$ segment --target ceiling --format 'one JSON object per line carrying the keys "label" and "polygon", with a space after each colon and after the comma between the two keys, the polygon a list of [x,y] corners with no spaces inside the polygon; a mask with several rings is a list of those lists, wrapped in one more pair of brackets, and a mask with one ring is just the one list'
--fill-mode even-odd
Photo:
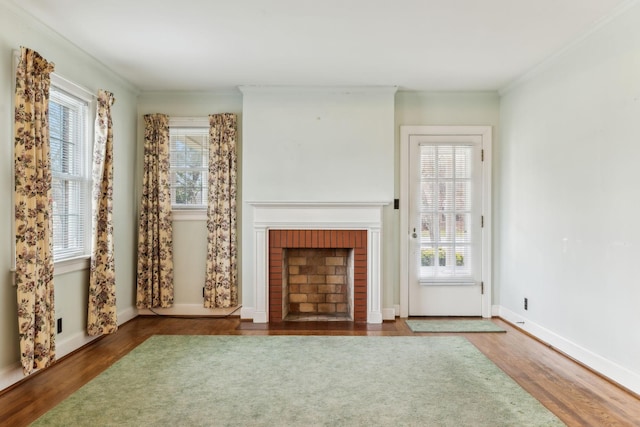
{"label": "ceiling", "polygon": [[10,0],[107,66],[142,91],[162,90],[207,91],[244,85],[293,86],[396,86],[405,90],[498,90],[579,38],[628,0],[225,0]]}

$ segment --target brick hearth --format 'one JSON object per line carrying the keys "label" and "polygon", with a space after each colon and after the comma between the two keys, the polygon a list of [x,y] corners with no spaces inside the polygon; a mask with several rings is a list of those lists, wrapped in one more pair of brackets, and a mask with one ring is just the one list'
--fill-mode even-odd
{"label": "brick hearth", "polygon": [[353,320],[357,322],[367,321],[367,230],[269,230],[269,322],[279,322],[283,320],[283,250],[288,249],[353,249]]}

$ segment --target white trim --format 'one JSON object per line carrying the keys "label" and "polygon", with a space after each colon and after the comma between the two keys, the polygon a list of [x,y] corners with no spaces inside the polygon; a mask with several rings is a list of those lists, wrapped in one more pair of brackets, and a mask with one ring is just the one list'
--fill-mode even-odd
{"label": "white trim", "polygon": [[[99,336],[90,336],[85,333],[87,332],[79,332],[63,340],[59,339],[56,339],[56,361],[87,344],[99,338]],[[29,376],[24,376],[21,364],[19,361],[0,371],[0,391],[30,376],[41,370],[36,368]]]}
{"label": "white trim", "polygon": [[400,317],[409,317],[409,258],[410,214],[409,210],[410,162],[409,156],[410,146],[409,141],[411,135],[477,135],[481,137],[484,154],[482,184],[483,191],[482,204],[482,214],[484,218],[484,226],[482,230],[482,281],[484,285],[484,294],[482,298],[482,317],[491,317],[492,313],[491,305],[492,299],[492,194],[492,167],[491,163],[492,155],[492,126],[421,126],[400,126],[400,267]]}
{"label": "white trim", "polygon": [[500,314],[500,306],[498,305],[492,305],[491,309],[492,317],[498,317]]}
{"label": "white trim", "polygon": [[396,314],[396,312],[395,307],[393,308],[383,308],[382,311],[382,319],[385,320],[395,320]]}
{"label": "white trim", "polygon": [[[60,89],[76,97],[81,99],[89,104],[88,108],[95,110],[94,102],[97,100],[97,96],[88,89],[71,81],[68,79],[55,72],[51,73],[51,86],[55,86]],[[94,112],[95,117],[95,111]]]}
{"label": "white trim", "polygon": [[56,339],[56,359],[59,359],[69,354],[83,346],[91,342],[100,337],[101,336],[90,336],[84,331],[71,335],[65,339]]}
{"label": "white trim", "polygon": [[207,209],[172,209],[172,221],[207,221]]}
{"label": "white trim", "polygon": [[54,277],[58,275],[64,274],[76,271],[85,270],[90,268],[91,255],[84,255],[79,257],[65,259],[58,261],[54,263]]}
{"label": "white trim", "polygon": [[169,127],[185,127],[189,128],[193,127],[198,128],[209,128],[210,126],[209,120],[208,116],[186,117],[177,117],[169,116]]}
{"label": "white trim", "polygon": [[0,391],[5,389],[18,382],[25,378],[22,369],[20,362],[16,362],[0,370]]}
{"label": "white trim", "polygon": [[[56,359],[58,360],[66,355],[95,340],[101,336],[90,336],[83,332],[79,332],[63,340],[56,340]],[[18,361],[3,369],[0,369],[0,391],[26,378],[23,374],[21,363]],[[130,307],[117,314],[119,326],[138,316],[135,307]],[[34,373],[38,371],[37,369]]]}
{"label": "white trim", "polygon": [[179,316],[221,316],[230,315],[234,313],[238,314],[240,311],[240,307],[220,308],[205,308],[202,303],[198,304],[174,304],[174,306],[167,308],[139,309],[137,309],[137,315],[165,315],[172,316],[170,315]]}
{"label": "white trim", "polygon": [[[91,256],[85,254],[84,256],[62,260],[54,263],[54,277],[76,271],[86,270],[90,268],[90,262]],[[15,266],[11,268],[10,276],[11,274],[11,285],[15,287],[16,286],[15,277],[15,271],[16,273]]]}
{"label": "white trim", "polygon": [[127,308],[123,311],[118,313],[117,316],[118,325],[121,325],[133,319],[138,316],[138,314],[137,310],[134,306],[130,306],[132,307]]}
{"label": "white trim", "polygon": [[[88,89],[69,80],[54,71],[50,77],[50,85],[59,89],[87,103],[87,120],[85,132],[86,144],[83,154],[83,162],[84,176],[89,180],[85,183],[87,187],[86,197],[88,208],[85,213],[84,246],[83,254],[69,258],[64,258],[54,262],[54,275],[65,274],[70,272],[84,270],[89,268],[89,260],[91,256],[92,222],[91,202],[92,198],[91,187],[91,167],[93,155],[93,146],[95,127],[95,115],[97,97]],[[15,234],[15,216],[11,214],[11,232],[12,236],[10,240],[11,272],[11,285],[16,287],[15,278],[16,261],[15,256],[16,249]],[[12,93],[15,93],[16,72],[20,57],[20,50],[15,48],[12,52],[13,64],[12,77]],[[15,185],[15,162],[11,161],[11,173],[12,185]],[[12,134],[15,133],[15,121],[12,114]],[[15,196],[12,191],[11,206],[15,206]],[[13,145],[10,154],[15,157]]]}
{"label": "white trim", "polygon": [[348,94],[369,93],[394,94],[398,91],[398,86],[257,86],[250,86],[238,86],[238,90],[243,94],[249,94],[256,93],[260,94],[267,93],[265,94],[302,93],[308,92],[315,93],[337,93]]}
{"label": "white trim", "polygon": [[637,4],[639,0],[625,0],[619,4],[611,11],[603,17],[596,21],[589,30],[583,33],[568,43],[563,47],[523,74],[507,84],[498,90],[499,95],[503,96],[520,86],[533,79],[545,71],[557,62],[564,55],[578,46],[594,34],[610,23],[629,9]]}
{"label": "white trim", "polygon": [[[326,202],[246,202],[253,210],[252,234],[254,251],[254,298],[253,319],[254,323],[265,323],[269,322],[268,279],[268,229],[367,229],[368,256],[367,261],[367,323],[382,323],[383,318],[381,305],[382,297],[382,258],[382,239],[383,207],[389,204],[388,202]],[[249,310],[243,310],[242,316],[248,315]]]}
{"label": "white trim", "polygon": [[[16,254],[15,202],[15,144],[11,142],[10,154],[11,152],[11,185],[12,189],[11,193],[10,220],[10,237],[9,241],[10,249],[9,248],[12,274],[12,285],[15,286]],[[14,49],[12,53],[13,63],[11,79],[11,93],[15,98],[16,86],[16,74],[21,55],[20,50]],[[11,122],[11,134],[10,141],[14,140],[15,136],[15,109],[13,108],[10,118]],[[12,107],[14,107],[13,102]]]}
{"label": "white trim", "polygon": [[[81,154],[80,165],[81,169],[80,182],[83,194],[80,198],[85,200],[84,212],[82,212],[84,222],[83,233],[83,242],[84,246],[81,251],[74,251],[73,254],[66,254],[66,257],[56,259],[54,250],[54,261],[57,264],[69,260],[73,261],[78,258],[86,257],[90,257],[92,253],[92,224],[93,222],[92,213],[93,196],[92,191],[92,176],[93,154],[95,135],[95,127],[97,96],[93,95],[89,90],[55,73],[51,73],[51,90],[55,89],[78,99],[86,104],[86,123],[83,123],[84,131],[84,139]],[[73,266],[73,262],[68,269],[62,264],[62,273],[79,270],[83,268],[80,264]]]}
{"label": "white trim", "polygon": [[499,310],[499,316],[547,344],[590,368],[611,380],[636,393],[640,394],[640,375],[579,345],[536,323],[500,305]]}
{"label": "white trim", "polygon": [[247,307],[243,306],[240,311],[240,318],[243,320],[249,320],[254,319],[255,315],[255,308],[253,307]]}

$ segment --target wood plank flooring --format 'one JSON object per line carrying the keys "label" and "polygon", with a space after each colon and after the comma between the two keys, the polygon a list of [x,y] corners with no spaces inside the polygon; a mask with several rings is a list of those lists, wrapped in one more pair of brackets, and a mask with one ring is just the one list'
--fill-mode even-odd
{"label": "wood plank flooring", "polygon": [[[285,322],[278,324],[255,324],[234,318],[185,318],[140,316],[122,326],[116,334],[103,337],[84,348],[64,358],[49,368],[0,394],[0,426],[23,426],[29,424],[100,373],[153,334],[251,335],[434,335],[429,333],[413,334],[402,319],[377,325],[356,324],[347,322]],[[634,395],[618,387],[499,319],[492,319],[495,323],[505,328],[508,333],[480,333],[458,334],[465,336],[490,359],[569,426],[640,426],[640,400]]]}

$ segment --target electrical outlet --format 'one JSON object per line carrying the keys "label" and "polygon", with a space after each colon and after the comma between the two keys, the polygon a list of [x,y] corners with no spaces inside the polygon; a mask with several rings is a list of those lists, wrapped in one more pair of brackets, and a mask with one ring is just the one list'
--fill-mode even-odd
{"label": "electrical outlet", "polygon": [[63,333],[62,332],[62,318],[58,318],[57,321],[57,334]]}
{"label": "electrical outlet", "polygon": [[528,310],[528,298],[524,298],[524,310]]}

